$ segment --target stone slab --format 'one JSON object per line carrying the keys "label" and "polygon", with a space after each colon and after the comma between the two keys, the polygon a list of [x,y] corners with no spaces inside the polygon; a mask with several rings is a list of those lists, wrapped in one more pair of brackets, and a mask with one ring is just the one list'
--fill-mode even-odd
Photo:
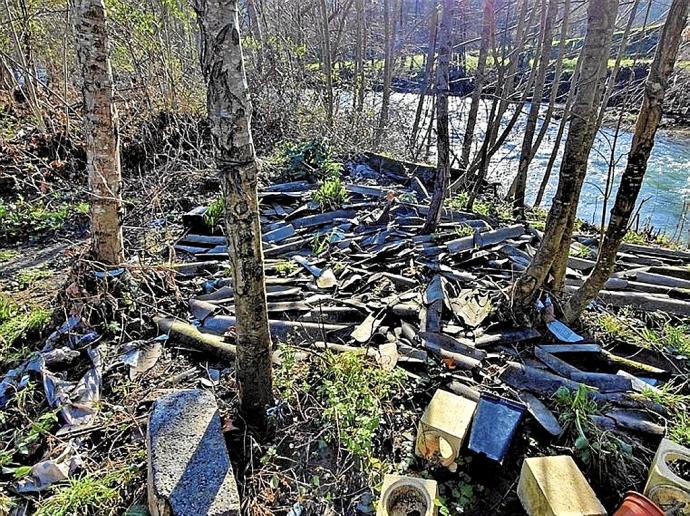
{"label": "stone slab", "polygon": [[240,500],[222,429],[215,397],[209,392],[195,389],[173,391],[160,397],[155,403],[149,418],[147,437],[148,461],[148,492],[149,510],[153,516],[232,516],[240,514]]}

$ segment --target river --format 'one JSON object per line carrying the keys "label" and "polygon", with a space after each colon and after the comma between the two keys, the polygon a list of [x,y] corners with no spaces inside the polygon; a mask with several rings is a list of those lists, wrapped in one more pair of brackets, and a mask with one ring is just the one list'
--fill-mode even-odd
{"label": "river", "polygon": [[[687,242],[690,235],[690,226],[680,220],[689,217],[690,213],[684,213],[686,201],[690,205],[690,136],[684,133],[660,130],[657,135],[638,202],[642,206],[639,211],[639,227],[651,226],[673,236],[680,224],[684,226],[683,234],[678,239]],[[590,155],[586,181],[582,190],[578,213],[581,219],[599,225],[601,218],[603,198],[615,129],[603,126],[598,132],[594,146]],[[505,143],[492,159],[487,180],[499,183],[505,192],[515,176],[527,116],[522,114]],[[553,120],[530,166],[527,188],[527,203],[533,203],[547,163],[553,148],[560,120]],[[453,151],[460,155],[469,102],[468,98],[450,97],[450,127]],[[613,203],[620,176],[625,166],[627,154],[632,140],[632,133],[627,126],[619,132],[614,158],[616,165],[616,178],[609,206]],[[416,94],[394,93],[391,105],[396,104],[406,112],[408,108],[413,118],[418,98]],[[549,204],[557,186],[559,169],[563,146],[561,146],[544,199],[545,208]],[[476,131],[479,143],[483,139],[490,102],[483,99],[480,109]],[[510,117],[510,110],[504,117],[505,124]],[[526,105],[523,114],[530,108]]]}

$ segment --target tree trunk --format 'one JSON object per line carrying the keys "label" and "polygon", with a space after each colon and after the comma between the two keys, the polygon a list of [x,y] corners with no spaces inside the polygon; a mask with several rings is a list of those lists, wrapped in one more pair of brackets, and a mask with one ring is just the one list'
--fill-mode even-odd
{"label": "tree trunk", "polygon": [[83,78],[82,88],[85,112],[83,117],[87,159],[86,166],[91,197],[91,235],[93,251],[96,260],[108,265],[116,265],[124,260],[121,220],[122,211],[121,194],[121,177],[118,118],[115,105],[112,72],[109,54],[109,43],[106,25],[106,15],[103,0],[77,0],[75,4],[76,36],[77,55]]}
{"label": "tree trunk", "polygon": [[494,18],[494,0],[484,0],[483,11],[482,31],[477,68],[475,73],[474,88],[471,99],[471,103],[464,135],[463,140],[462,155],[463,166],[468,166],[473,141],[481,94],[485,81],[486,64],[493,37],[495,23]]}
{"label": "tree trunk", "polygon": [[596,265],[582,287],[578,289],[564,307],[565,319],[571,322],[577,319],[585,307],[600,291],[612,272],[619,247],[627,231],[631,215],[634,210],[647,167],[647,163],[654,144],[654,139],[662,114],[662,106],[669,79],[675,63],[683,31],[687,21],[689,0],[673,0],[656,51],[645,85],[644,97],[638,116],[626,167],[623,174],[603,243],[600,248]]}
{"label": "tree trunk", "polygon": [[579,196],[579,192],[586,172],[587,163],[596,130],[596,122],[598,111],[597,99],[600,99],[602,72],[605,74],[618,5],[618,0],[590,0],[588,8],[587,32],[581,53],[582,65],[572,111],[573,115],[561,164],[558,189],[548,216],[544,236],[536,253],[527,269],[517,281],[513,291],[513,302],[517,309],[524,309],[532,304],[545,280],[561,244],[571,210]]}
{"label": "tree trunk", "polygon": [[391,7],[391,0],[383,0],[384,45],[385,47],[383,80],[381,109],[377,131],[376,140],[378,145],[388,124],[392,77],[393,69],[395,34],[395,17],[390,15],[395,11],[395,6]]}
{"label": "tree trunk", "polygon": [[496,141],[501,121],[508,107],[510,99],[515,90],[515,82],[519,57],[524,49],[527,33],[534,21],[534,17],[537,11],[536,5],[532,8],[528,19],[529,1],[523,0],[519,9],[518,22],[515,33],[516,37],[515,45],[509,56],[509,63],[504,82],[495,120],[488,132],[491,147]]}
{"label": "tree trunk", "polygon": [[543,97],[546,74],[550,59],[552,44],[552,29],[554,20],[558,10],[558,2],[554,0],[549,0],[548,7],[543,15],[541,26],[542,39],[541,44],[541,52],[536,79],[523,139],[517,174],[515,181],[515,192],[513,198],[513,212],[519,218],[524,219],[525,196],[528,168],[533,156],[532,149],[533,140],[536,129],[541,102]]}
{"label": "tree trunk", "polygon": [[436,81],[437,140],[437,165],[434,183],[434,188],[426,221],[422,229],[422,233],[426,234],[434,232],[440,219],[441,210],[448,185],[450,174],[450,153],[448,100],[449,92],[449,65],[451,53],[452,7],[453,0],[443,0],[443,9],[440,27],[440,40]]}
{"label": "tree trunk", "polygon": [[576,67],[570,79],[570,86],[563,111],[561,121],[556,135],[552,152],[550,156],[533,206],[538,208],[541,204],[550,179],[553,167],[558,156],[562,139],[569,119],[572,106],[575,96],[576,86],[578,79],[582,61],[578,60]]}
{"label": "tree trunk", "polygon": [[419,98],[411,133],[410,144],[410,149],[414,155],[416,152],[420,121],[426,96],[432,84],[432,76],[437,43],[438,17],[438,9],[434,6],[430,19],[430,33],[428,42],[428,46],[426,58],[424,81],[420,89]]}
{"label": "tree trunk", "polygon": [[225,200],[225,217],[228,252],[232,269],[235,300],[237,358],[236,364],[242,412],[249,425],[265,428],[266,410],[272,403],[271,341],[267,312],[261,236],[257,195],[257,181],[258,169],[251,131],[251,108],[244,65],[239,28],[238,0],[196,0],[194,7],[197,13],[201,36],[201,65],[207,84],[207,106],[216,153],[216,162],[222,177]]}
{"label": "tree trunk", "polygon": [[332,64],[331,59],[330,36],[329,21],[326,0],[320,0],[319,5],[320,9],[322,33],[322,71],[325,77],[326,97],[326,107],[327,121],[329,126],[333,125],[334,101],[332,78]]}

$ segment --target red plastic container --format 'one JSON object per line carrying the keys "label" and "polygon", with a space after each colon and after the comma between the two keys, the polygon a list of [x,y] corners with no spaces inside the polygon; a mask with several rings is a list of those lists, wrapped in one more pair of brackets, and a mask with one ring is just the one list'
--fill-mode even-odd
{"label": "red plastic container", "polygon": [[625,496],[620,506],[613,516],[664,516],[664,512],[651,500],[643,495],[633,491],[629,491]]}

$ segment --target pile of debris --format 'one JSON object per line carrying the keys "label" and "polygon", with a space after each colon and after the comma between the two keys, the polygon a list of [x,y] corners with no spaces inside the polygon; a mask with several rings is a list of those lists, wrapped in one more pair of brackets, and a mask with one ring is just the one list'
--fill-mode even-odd
{"label": "pile of debris", "polygon": [[[433,403],[441,403],[465,430],[439,439],[436,432],[433,451],[418,454],[433,456],[452,469],[467,435],[468,449],[499,463],[505,458],[524,414],[528,414],[552,436],[563,432],[559,419],[547,406],[558,389],[584,390],[589,398],[606,407],[604,414],[591,416],[592,423],[608,431],[655,439],[664,435],[667,409],[644,394],[671,376],[663,358],[642,362],[639,349],[619,355],[576,333],[555,318],[551,300],[546,295],[539,304],[544,323],[542,330],[516,327],[508,309],[510,285],[529,263],[542,235],[528,225],[509,223],[472,213],[445,208],[436,233],[420,235],[430,196],[416,167],[382,168],[380,159],[350,164],[347,202],[326,212],[314,199],[318,184],[299,181],[269,185],[260,194],[270,328],[275,342],[296,342],[306,348],[341,352],[359,350],[376,359],[382,368],[404,367],[408,375],[425,376],[431,354],[452,374],[452,380],[435,397],[420,423],[420,433]],[[235,325],[232,282],[222,271],[228,256],[225,237],[209,224],[208,207],[197,207],[183,218],[188,231],[174,249],[197,260],[175,264],[179,281],[200,283],[203,292],[189,300],[189,319],[155,318],[160,330],[193,346],[224,358],[233,357],[232,330]],[[600,300],[616,306],[628,306],[690,316],[690,253],[644,246],[623,245],[615,274],[607,283]],[[577,256],[596,255],[596,238],[579,236],[574,240],[567,277],[569,289],[579,286],[595,261]],[[452,396],[444,403],[436,398]]]}

